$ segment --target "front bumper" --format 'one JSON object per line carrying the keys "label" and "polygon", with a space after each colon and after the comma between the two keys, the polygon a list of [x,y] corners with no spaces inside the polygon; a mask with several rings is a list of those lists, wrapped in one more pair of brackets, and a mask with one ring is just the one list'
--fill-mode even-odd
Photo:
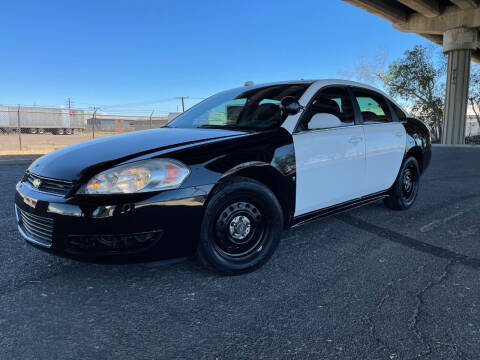
{"label": "front bumper", "polygon": [[198,240],[205,201],[213,185],[208,185],[172,190],[149,194],[133,194],[120,197],[75,197],[67,199],[63,197],[38,191],[27,183],[19,182],[16,187],[15,208],[19,232],[27,242],[39,248],[59,255],[88,260],[99,260],[106,258],[123,260],[139,260],[162,259],[189,255],[194,252]]}

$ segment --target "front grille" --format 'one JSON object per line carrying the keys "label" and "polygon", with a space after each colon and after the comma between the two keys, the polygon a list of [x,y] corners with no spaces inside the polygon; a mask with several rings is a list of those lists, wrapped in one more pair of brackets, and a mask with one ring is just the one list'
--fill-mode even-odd
{"label": "front grille", "polygon": [[28,183],[33,187],[41,191],[48,193],[65,196],[72,190],[73,183],[69,181],[47,178],[36,175],[32,173],[27,172],[25,176],[25,180],[24,181]]}
{"label": "front grille", "polygon": [[17,211],[18,222],[21,229],[27,236],[35,241],[39,242],[45,246],[51,246],[52,242],[53,225],[54,225],[53,219],[43,217],[26,212],[17,207],[16,209]]}

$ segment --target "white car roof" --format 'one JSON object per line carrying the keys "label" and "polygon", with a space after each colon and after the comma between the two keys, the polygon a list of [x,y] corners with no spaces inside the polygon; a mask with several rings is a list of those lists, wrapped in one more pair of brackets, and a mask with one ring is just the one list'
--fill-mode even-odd
{"label": "white car roof", "polygon": [[381,94],[392,102],[404,112],[407,117],[410,117],[409,113],[390,96],[381,90],[375,87],[362,83],[348,80],[338,79],[303,79],[299,80],[295,80],[283,81],[267,83],[257,84],[244,87],[246,89],[252,89],[267,86],[273,85],[290,84],[311,84],[304,95],[308,93],[312,93],[310,97],[314,95],[318,90],[326,86],[334,85],[338,85],[351,86],[368,89],[377,92]]}
{"label": "white car roof", "polygon": [[[381,94],[388,99],[404,112],[404,113],[408,118],[410,116],[408,112],[403,109],[393,98],[379,89],[369,85],[349,80],[335,79],[301,80],[296,80],[259,84],[243,87],[246,89],[253,89],[266,86],[288,84],[310,84],[310,85],[298,101],[302,106],[306,106],[311,98],[322,88],[328,86],[335,85],[352,86],[371,90]],[[293,133],[296,124],[297,124],[300,114],[289,116],[283,124],[282,126],[291,133]]]}
{"label": "white car roof", "polygon": [[381,90],[375,87],[365,84],[353,81],[348,80],[334,79],[325,79],[323,80],[315,80],[311,87],[317,87],[319,89],[325,86],[334,85],[338,85],[353,86],[367,89],[372,90],[381,94],[388,99],[403,111],[408,118],[409,114],[405,111],[402,106],[401,106],[390,96]]}

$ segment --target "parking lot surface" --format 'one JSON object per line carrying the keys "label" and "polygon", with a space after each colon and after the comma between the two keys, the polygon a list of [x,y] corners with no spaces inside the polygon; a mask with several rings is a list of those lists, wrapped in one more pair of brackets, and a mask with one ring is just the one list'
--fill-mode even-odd
{"label": "parking lot surface", "polygon": [[13,208],[14,187],[27,165],[0,165],[0,359],[230,359],[234,358],[361,359],[480,359],[480,148],[438,148],[434,149],[432,164],[423,178],[417,203],[407,212],[388,211],[381,201],[286,232],[279,248],[269,263],[255,273],[234,277],[223,277],[206,272],[191,259],[179,262],[120,265],[94,265],[58,258],[29,247],[17,234]]}

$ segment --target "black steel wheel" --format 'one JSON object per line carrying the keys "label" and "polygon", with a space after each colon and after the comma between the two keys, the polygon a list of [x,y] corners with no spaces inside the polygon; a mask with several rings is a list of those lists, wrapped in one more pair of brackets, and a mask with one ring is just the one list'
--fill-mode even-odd
{"label": "black steel wheel", "polygon": [[234,177],[217,188],[208,203],[205,212],[197,252],[197,256],[204,265],[220,273],[232,275],[244,273],[252,271],[263,265],[271,257],[279,242],[283,225],[283,216],[281,206],[273,193],[264,185],[254,180],[241,177]]}
{"label": "black steel wheel", "polygon": [[218,253],[227,259],[234,261],[241,261],[249,257],[261,248],[265,239],[265,217],[259,209],[249,201],[238,201],[225,206],[218,216],[215,225],[215,230],[214,245]]}
{"label": "black steel wheel", "polygon": [[396,210],[404,210],[413,205],[417,196],[420,183],[420,172],[417,160],[413,157],[409,157],[403,163],[396,180],[392,187],[390,196],[383,201],[387,207]]}

